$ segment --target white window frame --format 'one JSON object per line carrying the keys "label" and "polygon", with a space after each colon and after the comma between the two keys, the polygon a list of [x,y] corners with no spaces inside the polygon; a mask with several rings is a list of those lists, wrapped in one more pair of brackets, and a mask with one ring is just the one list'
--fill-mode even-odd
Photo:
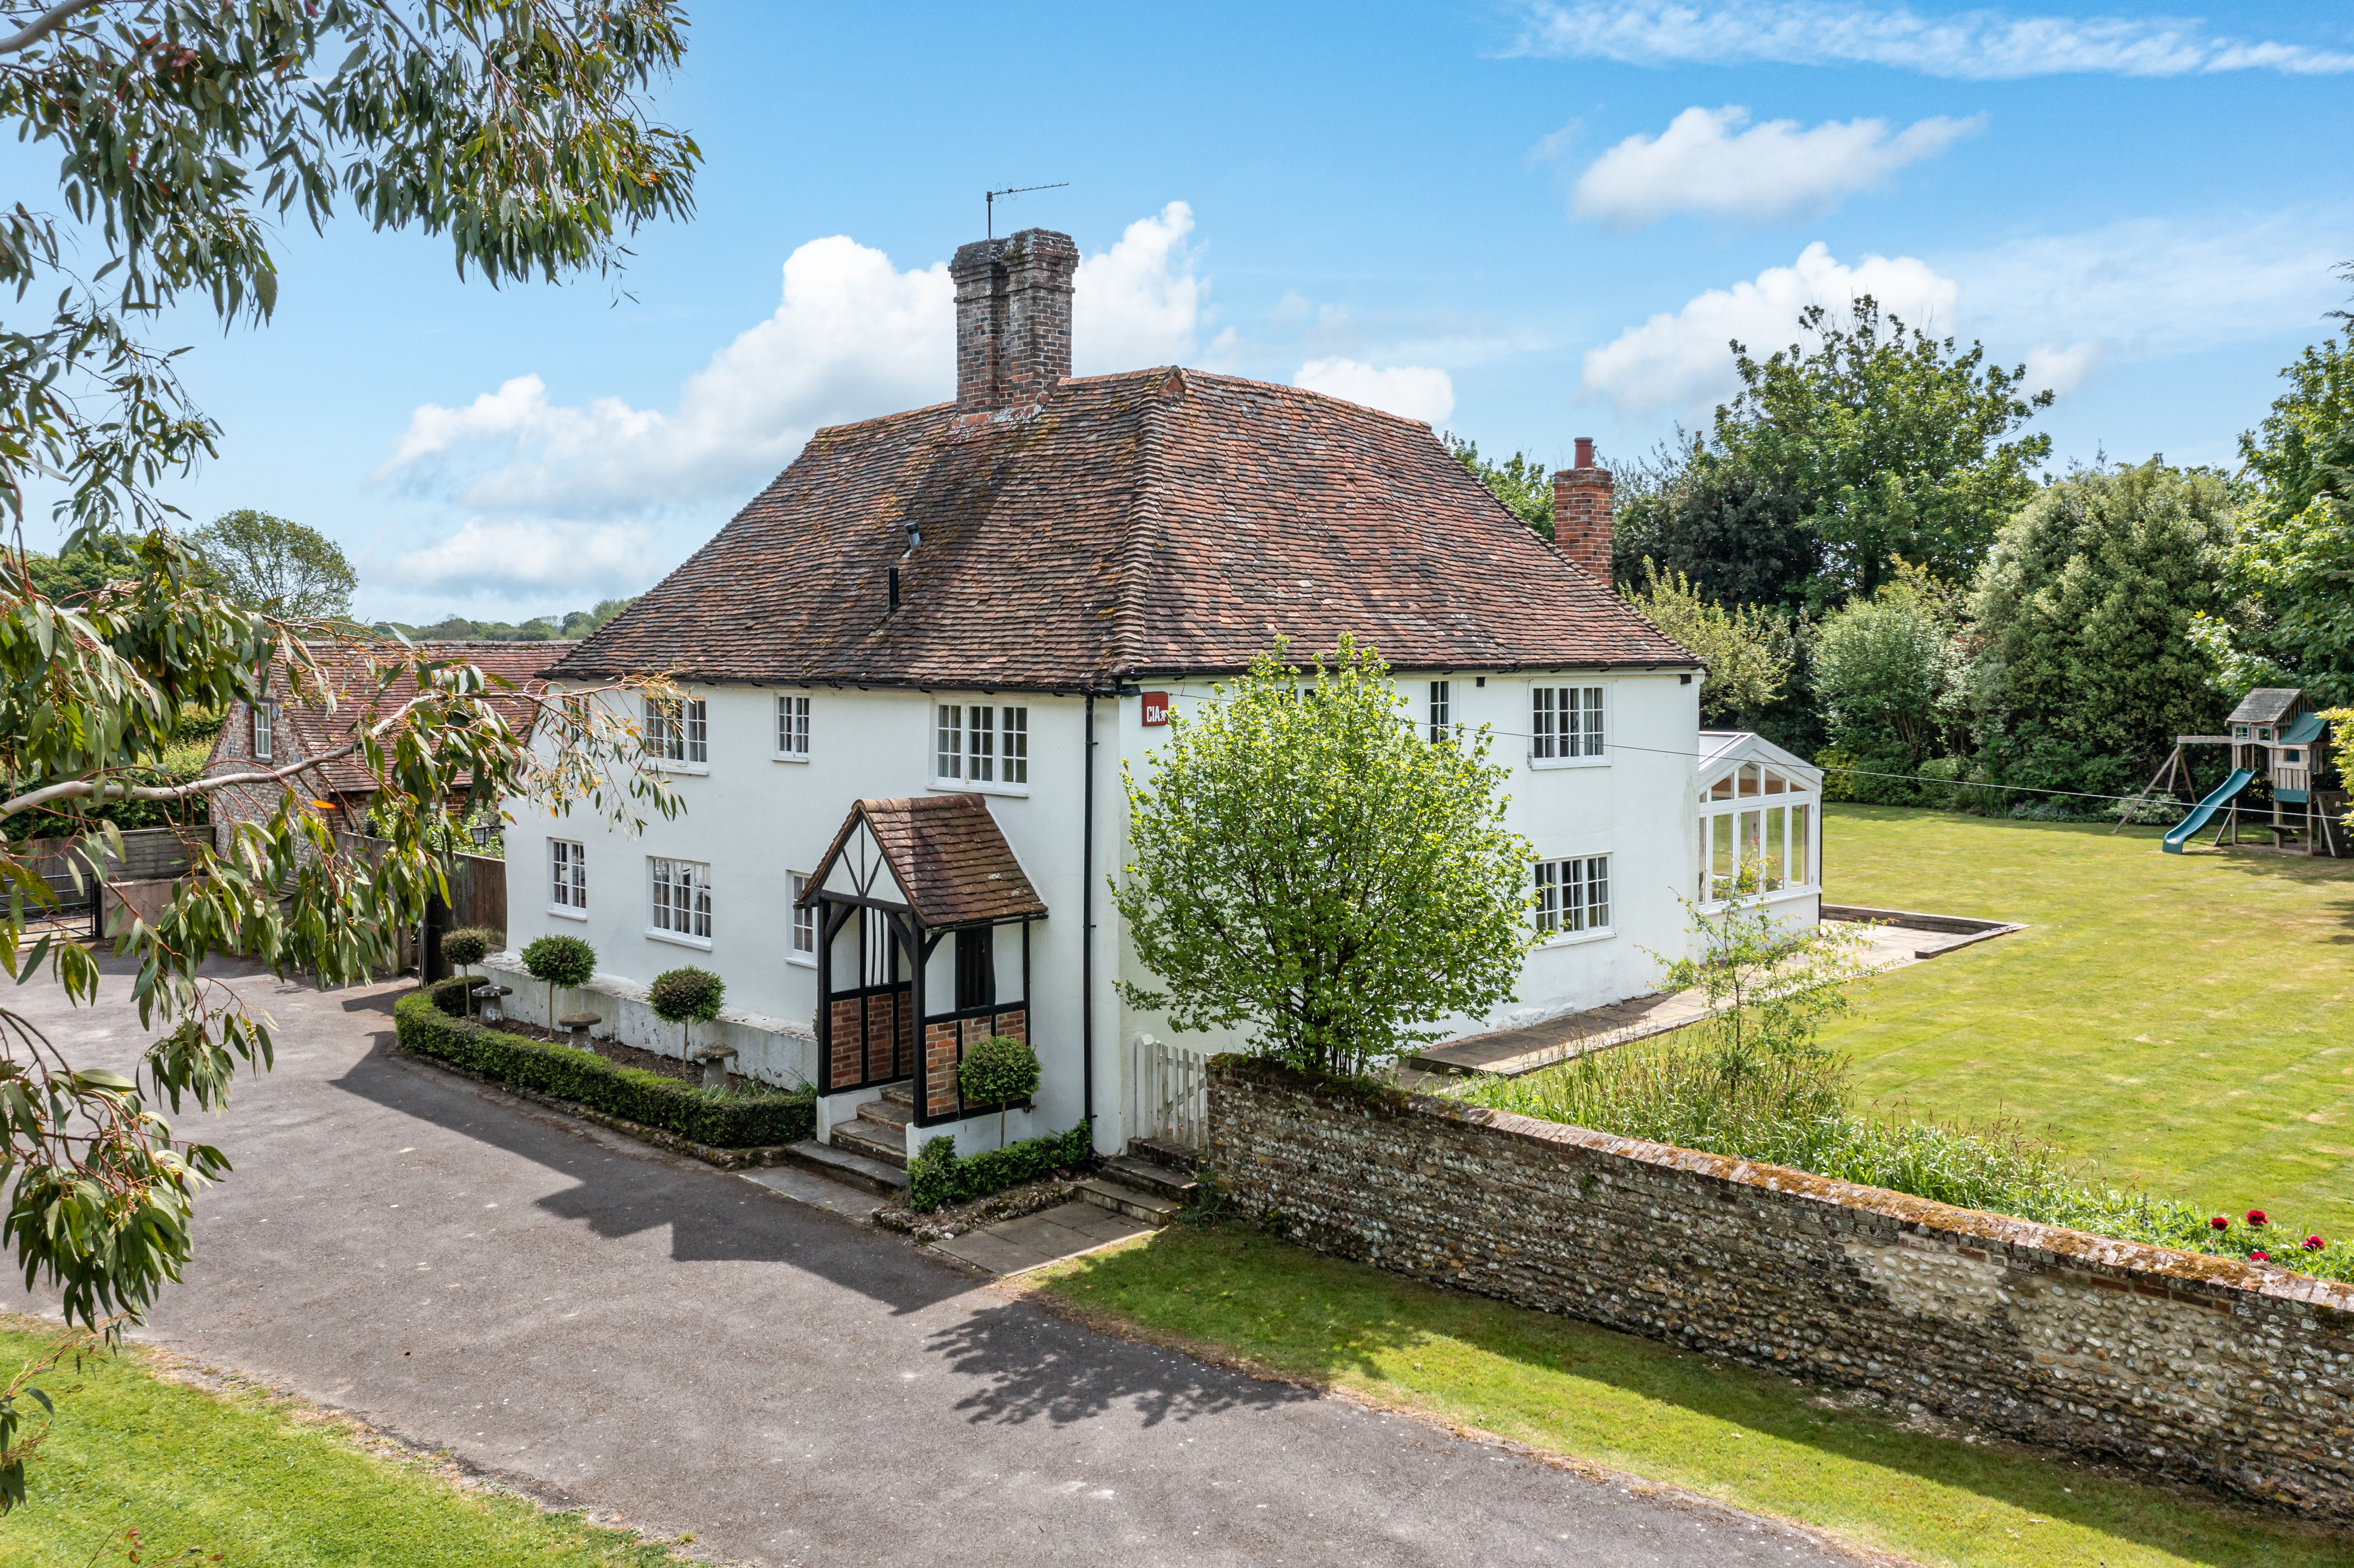
{"label": "white window frame", "polygon": [[709,864],[669,857],[648,856],[649,921],[645,935],[651,938],[709,950],[713,945],[713,905]]}
{"label": "white window frame", "polygon": [[251,755],[256,761],[274,761],[275,704],[268,700],[251,705],[251,725],[250,731]]}
{"label": "white window frame", "polygon": [[547,913],[559,917],[576,920],[587,920],[588,913],[584,844],[578,841],[567,841],[551,837],[547,842],[550,898]]}
{"label": "white window frame", "polygon": [[696,697],[663,699],[643,698],[643,720],[649,749],[654,755],[656,765],[668,771],[698,774],[708,774],[708,729],[706,699]]}
{"label": "white window frame", "polygon": [[1452,719],[1451,682],[1447,680],[1428,681],[1426,715],[1426,733],[1428,740],[1435,743],[1448,738],[1455,728]]}
{"label": "white window frame", "polygon": [[1532,874],[1536,892],[1531,916],[1544,947],[1606,939],[1616,935],[1612,854],[1604,853],[1543,859],[1535,863]]}
{"label": "white window frame", "polygon": [[[1532,768],[1559,768],[1608,766],[1614,705],[1612,683],[1586,679],[1555,680],[1531,683],[1527,711],[1529,730],[1528,758]],[[1562,715],[1566,703],[1574,703],[1573,726],[1564,735]]]}
{"label": "white window frame", "polygon": [[805,763],[810,759],[811,701],[807,695],[779,694],[776,699],[776,726],[774,759],[780,762]]}
{"label": "white window frame", "polygon": [[1030,739],[1027,705],[935,701],[929,715],[932,789],[1016,796],[1029,794]]}
{"label": "white window frame", "polygon": [[817,962],[818,906],[802,906],[801,900],[808,889],[811,879],[808,874],[792,872],[788,874],[788,886],[792,903],[786,958],[789,962],[814,968]]}
{"label": "white window frame", "polygon": [[[1751,757],[1734,762],[1735,793],[1723,798],[1707,798],[1715,779],[1702,789],[1695,847],[1700,851],[1695,889],[1701,907],[1716,911],[1734,903],[1769,902],[1819,895],[1822,797],[1819,788],[1807,785],[1798,775],[1766,759]],[[1781,881],[1744,896],[1719,890],[1713,851],[1722,822],[1734,877],[1738,878],[1743,841],[1743,818],[1755,813],[1757,818],[1761,859],[1784,868]],[[1752,768],[1780,774],[1787,788],[1776,793],[1739,794],[1740,771]],[[1764,852],[1770,811],[1782,811],[1782,851],[1778,863]],[[1800,880],[1789,877],[1793,846],[1804,849],[1806,877]]]}

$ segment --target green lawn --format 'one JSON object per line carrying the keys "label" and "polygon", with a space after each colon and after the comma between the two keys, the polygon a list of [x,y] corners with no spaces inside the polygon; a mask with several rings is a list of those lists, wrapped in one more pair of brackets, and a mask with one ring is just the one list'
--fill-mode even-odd
{"label": "green lawn", "polygon": [[2185,1564],[2314,1568],[2354,1558],[2348,1538],[2044,1453],[1900,1428],[1885,1415],[1821,1391],[1580,1322],[1435,1288],[1295,1248],[1237,1224],[1210,1231],[1184,1224],[1034,1275],[1041,1287],[1097,1322],[1130,1325],[1181,1347],[1238,1354],[1268,1368],[1721,1500],[1925,1563],[2014,1568],[2169,1568]]}
{"label": "green lawn", "polygon": [[[132,1348],[117,1358],[70,1362],[39,1383],[58,1404],[52,1432],[28,1465],[28,1503],[0,1519],[0,1563],[73,1568],[129,1562],[122,1532],[139,1530],[146,1563],[213,1559],[239,1567],[501,1568],[645,1568],[673,1561],[666,1549],[515,1499],[459,1490],[421,1463],[381,1458],[354,1445],[344,1424],[295,1404],[246,1393],[217,1396],[154,1374],[147,1351]],[[0,1319],[0,1382],[47,1344],[55,1333],[25,1318]]]}
{"label": "green lawn", "polygon": [[2200,848],[2180,856],[2161,853],[2156,830],[2004,821],[1906,810],[1834,805],[1826,811],[1824,860],[1828,895],[1838,902],[2021,921],[2031,928],[1880,977],[1861,989],[1861,1013],[1827,1030],[1827,1041],[1852,1055],[1864,1096],[1935,1118],[2014,1118],[2066,1151],[2095,1160],[2102,1175],[2229,1213],[2257,1206],[2333,1236],[2354,1233],[2354,863]]}

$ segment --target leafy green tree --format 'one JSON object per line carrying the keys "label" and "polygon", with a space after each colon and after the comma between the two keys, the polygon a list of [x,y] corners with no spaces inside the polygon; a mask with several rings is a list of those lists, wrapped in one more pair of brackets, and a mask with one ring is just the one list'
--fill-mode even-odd
{"label": "leafy green tree", "polygon": [[1001,1111],[1000,1148],[1004,1147],[1007,1107],[1034,1096],[1041,1080],[1041,1066],[1034,1051],[1026,1042],[1003,1035],[989,1035],[968,1046],[958,1067],[959,1094],[970,1105],[997,1104]]}
{"label": "leafy green tree", "polygon": [[119,539],[102,536],[52,557],[30,551],[25,552],[26,564],[36,592],[56,602],[83,602],[110,582],[139,576],[141,565],[137,550]]}
{"label": "leafy green tree", "polygon": [[1621,590],[1628,603],[1678,642],[1700,657],[1705,668],[1699,696],[1701,719],[1705,726],[1740,722],[1770,707],[1779,699],[1793,665],[1796,638],[1792,622],[1752,607],[1729,608],[1704,598],[1681,572],[1663,577],[1655,563],[1645,560],[1639,587]]}
{"label": "leafy green tree", "polygon": [[1821,566],[1823,551],[1796,497],[1774,488],[1762,479],[1706,450],[1673,450],[1647,476],[1650,482],[1623,486],[1613,526],[1614,575],[1623,586],[1639,582],[1648,561],[1668,576],[1688,578],[1694,592],[1715,604],[1760,606],[1792,613],[1806,608]]}
{"label": "leafy green tree", "polygon": [[1986,363],[1982,345],[1957,353],[1953,338],[1935,339],[1889,314],[1869,295],[1857,299],[1844,325],[1819,305],[1803,311],[1799,324],[1815,341],[1811,352],[1796,343],[1758,362],[1737,342],[1733,344],[1744,391],[1714,415],[1715,447],[1723,460],[1797,504],[1824,552],[1809,597],[1818,608],[1876,593],[1898,556],[1952,584],[1968,582],[2001,522],[2036,491],[2032,470],[2049,456],[2050,440],[2041,434],[2007,439],[2053,398],[2050,390],[2026,394],[2024,366],[2007,371]]}
{"label": "leafy green tree", "polygon": [[1476,443],[1449,432],[1441,436],[1450,453],[1507,507],[1542,537],[1553,538],[1553,492],[1543,466],[1528,461],[1518,451],[1500,464],[1480,458]]}
{"label": "leafy green tree", "polygon": [[721,976],[690,965],[668,970],[656,977],[648,989],[648,1003],[659,1019],[682,1024],[682,1056],[692,1052],[692,1023],[717,1019],[722,1007],[726,987]]}
{"label": "leafy green tree", "polygon": [[1979,642],[1969,689],[1976,743],[1999,779],[2044,788],[2116,792],[2142,784],[2179,735],[2211,730],[2218,719],[2214,658],[2191,636],[2196,618],[2221,609],[2232,533],[2231,490],[2218,474],[2172,469],[2155,458],[2141,465],[2084,471],[2044,488],[2001,529],[1970,597],[1969,609]]}
{"label": "leafy green tree", "polygon": [[[1949,749],[1963,726],[1967,662],[1956,626],[1957,608],[1947,590],[1924,572],[1903,573],[1872,598],[1852,601],[1829,616],[1816,631],[1813,649],[1815,690],[1832,746],[1856,758],[1856,766],[1873,772],[1913,773],[1925,759]],[[1891,792],[1866,777],[1854,780],[1856,799],[1911,799],[1911,786]]]}
{"label": "leafy green tree", "polygon": [[559,986],[568,989],[585,985],[593,978],[596,960],[594,947],[583,938],[566,935],[545,935],[525,945],[519,955],[527,971],[548,986],[546,1023],[552,1036],[556,1032],[555,991]]}
{"label": "leafy green tree", "polygon": [[[196,1193],[228,1168],[217,1150],[175,1138],[158,1104],[219,1109],[238,1067],[270,1063],[270,1025],[201,971],[216,953],[245,953],[279,976],[337,986],[392,969],[392,938],[447,890],[443,857],[427,837],[463,783],[566,811],[583,805],[625,823],[679,804],[623,720],[616,687],[537,699],[532,726],[513,726],[490,701],[493,682],[468,664],[404,650],[346,648],[358,686],[331,691],[324,663],[284,618],[236,604],[214,589],[157,489],[215,453],[221,433],[178,381],[177,354],[143,334],[203,302],[225,326],[265,322],[279,295],[270,226],[290,215],[321,227],[345,198],[374,226],[447,236],[458,268],[499,282],[612,271],[637,225],[691,213],[695,143],[649,118],[646,93],[683,58],[684,24],[671,0],[313,0],[222,5],[205,0],[67,0],[0,7],[0,113],[58,176],[57,207],[20,199],[0,210],[0,283],[39,307],[0,330],[0,504],[18,532],[0,566],[0,826],[34,812],[119,857],[120,835],[99,813],[128,800],[189,803],[228,788],[279,795],[270,817],[225,829],[218,850],[200,845],[173,902],[153,919],[119,919],[112,948],[131,963],[143,1027],[158,1032],[135,1080],[83,1067],[20,1014],[0,1010],[0,1186],[6,1193],[0,1234],[30,1281],[56,1283],[70,1322],[135,1319],[186,1265]],[[281,769],[258,763],[167,783],[153,774],[186,720],[266,695],[274,701],[359,709],[350,741]],[[0,849],[0,967],[22,984],[44,973],[77,1004],[95,1000],[100,965],[90,947],[24,936],[56,898],[31,863]],[[64,552],[132,551],[137,568],[69,604],[46,590],[21,538],[26,487],[36,477],[59,487]],[[381,845],[350,853],[295,775],[342,759],[369,773]]]}
{"label": "leafy green tree", "polygon": [[1480,1013],[1512,995],[1531,938],[1531,846],[1503,825],[1505,768],[1490,764],[1488,732],[1430,743],[1407,721],[1386,664],[1346,636],[1308,675],[1286,663],[1281,643],[1192,715],[1172,715],[1165,745],[1150,759],[1146,782],[1124,768],[1133,857],[1112,892],[1141,963],[1158,985],[1119,985],[1129,1006],[1167,1011],[1176,1030],[1248,1028],[1259,1052],[1325,1072],[1356,1073],[1439,1031],[1430,1026],[1447,1013]]}
{"label": "leafy green tree", "polygon": [[2299,684],[2325,703],[2354,702],[2354,328],[2309,348],[2281,374],[2291,384],[2258,429],[2241,437],[2243,473],[2254,493],[2239,513],[2239,534],[2228,557],[2232,588],[2242,601],[2225,653],[2249,662],[2248,683]]}
{"label": "leafy green tree", "polygon": [[219,591],[238,604],[295,620],[348,619],[357,577],[337,544],[313,528],[250,508],[228,512],[192,535],[190,541],[212,573]]}

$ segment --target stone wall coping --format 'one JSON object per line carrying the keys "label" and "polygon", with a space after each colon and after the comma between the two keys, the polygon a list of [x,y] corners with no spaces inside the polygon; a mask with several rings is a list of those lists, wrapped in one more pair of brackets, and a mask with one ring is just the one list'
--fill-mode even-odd
{"label": "stone wall coping", "polygon": [[1289,1087],[1391,1117],[1426,1116],[1482,1127],[1510,1138],[1559,1150],[1585,1150],[1670,1170],[1893,1220],[1916,1234],[1939,1234],[1982,1242],[1999,1251],[2033,1251],[2084,1270],[2160,1277],[2213,1302],[2214,1292],[2245,1293],[2354,1316],[2354,1287],[2248,1261],[2118,1240],[2014,1217],[1994,1214],[1761,1162],[1619,1136],[1398,1089],[1376,1088],[1342,1079],[1307,1073],[1278,1063],[1227,1054],[1211,1059],[1208,1071]]}

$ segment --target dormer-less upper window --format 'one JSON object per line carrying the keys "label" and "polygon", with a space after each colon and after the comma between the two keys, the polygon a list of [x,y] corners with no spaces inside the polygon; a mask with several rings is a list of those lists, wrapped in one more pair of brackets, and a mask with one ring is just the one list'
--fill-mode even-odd
{"label": "dormer-less upper window", "polygon": [[251,727],[251,755],[258,760],[270,760],[273,757],[273,736],[274,704],[265,702],[252,705],[250,709]]}

